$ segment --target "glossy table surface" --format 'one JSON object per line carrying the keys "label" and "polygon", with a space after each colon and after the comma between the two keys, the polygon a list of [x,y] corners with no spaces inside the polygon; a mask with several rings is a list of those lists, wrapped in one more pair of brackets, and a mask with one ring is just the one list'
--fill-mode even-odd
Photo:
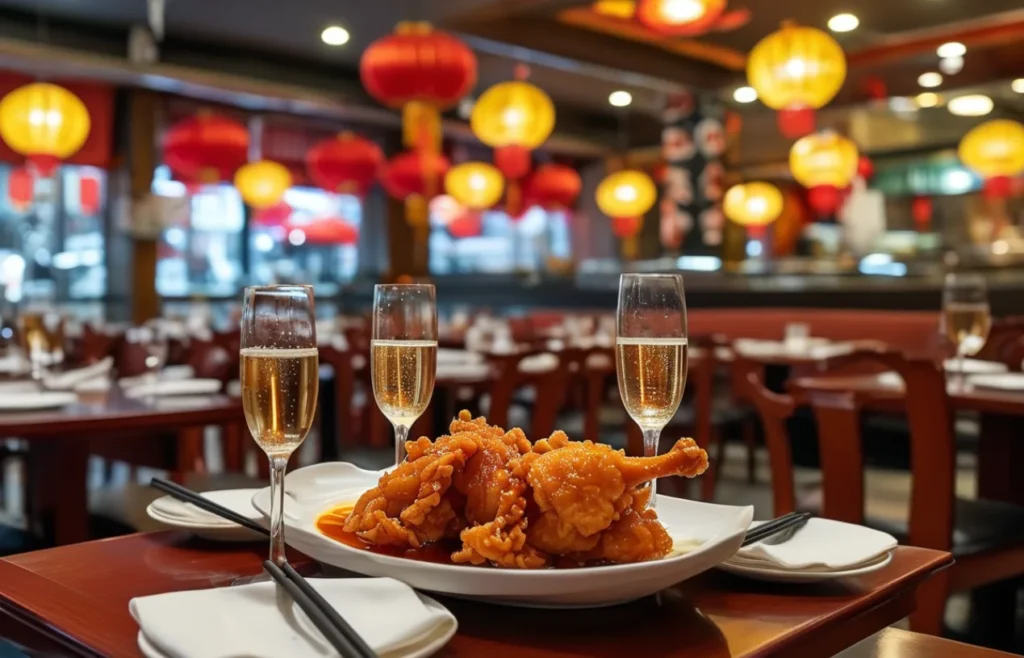
{"label": "glossy table surface", "polygon": [[888,628],[858,645],[855,649],[843,654],[843,658],[1010,658],[1013,654],[961,643],[929,635],[920,634],[894,628]]}
{"label": "glossy table surface", "polygon": [[[459,620],[459,632],[439,655],[453,658],[474,656],[539,658],[637,655],[694,658],[773,656],[826,657],[850,646],[902,618],[913,609],[916,585],[930,573],[951,563],[949,554],[922,549],[899,547],[889,567],[863,577],[819,585],[777,585],[748,581],[713,571],[664,591],[661,595],[610,608],[583,610],[540,610],[504,607],[439,596]],[[138,629],[127,610],[132,597],[171,591],[229,585],[236,577],[258,573],[266,546],[204,543],[177,532],[129,536],[18,555],[0,561],[0,634],[27,645],[83,656],[139,656],[136,641]],[[291,555],[292,562],[308,571],[311,566],[301,555]]]}

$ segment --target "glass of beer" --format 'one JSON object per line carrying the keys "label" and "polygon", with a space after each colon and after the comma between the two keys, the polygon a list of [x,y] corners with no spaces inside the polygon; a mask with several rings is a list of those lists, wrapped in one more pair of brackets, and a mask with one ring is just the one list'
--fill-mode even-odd
{"label": "glass of beer", "polygon": [[405,445],[411,425],[426,410],[431,398],[435,382],[437,351],[437,319],[435,286],[427,284],[375,285],[370,362],[373,393],[383,415],[393,424],[395,436],[395,464],[399,464],[406,458]]}
{"label": "glass of beer", "polygon": [[312,425],[316,411],[319,379],[317,342],[315,331],[314,298],[312,286],[290,286],[246,287],[241,321],[240,370],[243,408],[248,427],[254,439],[270,460],[271,514],[270,559],[279,564],[285,562],[283,515],[285,471],[289,458],[304,440]]}
{"label": "glass of beer", "polygon": [[[619,391],[626,411],[643,432],[644,456],[656,456],[661,432],[674,416],[681,402],[687,374],[687,324],[682,275],[670,274],[623,274],[620,279],[617,313],[616,366]],[[650,506],[655,506],[655,484],[652,480]]]}
{"label": "glass of beer", "polygon": [[991,324],[991,316],[985,279],[981,274],[971,273],[950,273],[944,277],[942,327],[945,335],[956,349],[958,382],[962,388],[964,382],[964,357],[976,355],[986,343]]}

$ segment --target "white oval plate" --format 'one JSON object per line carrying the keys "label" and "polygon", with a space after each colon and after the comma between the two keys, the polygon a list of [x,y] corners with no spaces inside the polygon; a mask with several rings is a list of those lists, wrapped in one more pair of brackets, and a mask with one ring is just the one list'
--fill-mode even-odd
{"label": "white oval plate", "polygon": [[[658,514],[670,533],[677,541],[701,540],[699,547],[688,552],[649,562],[570,569],[514,570],[431,563],[390,556],[353,548],[323,535],[314,527],[317,517],[332,506],[356,499],[362,492],[376,484],[381,472],[363,470],[349,463],[323,463],[296,470],[286,476],[285,522],[287,543],[320,562],[370,576],[389,576],[403,581],[415,588],[507,604],[543,607],[591,607],[611,605],[653,594],[669,586],[708,570],[735,554],[752,519],[753,508],[710,504],[658,496]],[[270,495],[267,487],[254,495],[253,505],[266,516],[269,510]]]}
{"label": "white oval plate", "polygon": [[269,541],[266,536],[238,525],[232,524],[192,522],[165,516],[155,509],[152,502],[146,509],[146,513],[152,519],[169,527],[190,532],[201,538],[213,541],[234,543],[264,541]]}
{"label": "white oval plate", "polygon": [[1008,371],[1007,365],[999,362],[976,359],[971,359],[965,358],[963,361],[963,367],[961,371],[959,359],[952,358],[944,361],[944,369],[948,372],[952,373],[977,374],[987,374],[1004,373]]}
{"label": "white oval plate", "polygon": [[76,403],[78,399],[76,394],[71,392],[41,392],[9,393],[0,396],[0,411],[21,411],[42,410],[59,408]]}
{"label": "white oval plate", "polygon": [[865,566],[855,569],[843,571],[807,571],[774,569],[746,566],[727,561],[719,564],[718,568],[729,573],[755,580],[770,582],[795,583],[813,583],[861,575],[873,572],[883,568],[892,561],[892,551],[877,560]]}
{"label": "white oval plate", "polygon": [[1024,391],[1024,373],[1008,373],[979,375],[973,376],[968,380],[973,387],[986,389],[1017,392]]}

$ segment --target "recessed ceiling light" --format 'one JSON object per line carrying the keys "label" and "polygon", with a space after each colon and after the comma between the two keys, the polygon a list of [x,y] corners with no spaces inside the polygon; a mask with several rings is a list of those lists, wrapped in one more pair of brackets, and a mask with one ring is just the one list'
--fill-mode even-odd
{"label": "recessed ceiling light", "polygon": [[340,46],[346,44],[350,39],[350,34],[344,27],[333,25],[324,29],[321,35],[322,40],[325,44],[333,46]]}
{"label": "recessed ceiling light", "polygon": [[632,96],[629,92],[621,90],[612,92],[609,96],[608,101],[612,106],[619,107],[628,107],[632,102]]}
{"label": "recessed ceiling light", "polygon": [[931,92],[925,92],[916,96],[915,101],[919,108],[929,108],[937,106],[941,100],[938,94]]}
{"label": "recessed ceiling light", "polygon": [[939,68],[941,72],[947,75],[954,75],[960,72],[964,66],[964,57],[949,57],[940,59],[939,64]]}
{"label": "recessed ceiling light", "polygon": [[947,105],[949,111],[953,114],[959,116],[973,117],[986,115],[990,113],[994,106],[992,99],[987,96],[978,94],[972,94],[958,97],[950,100]]}
{"label": "recessed ceiling light", "polygon": [[1024,94],[1024,78],[1019,78],[1014,80],[1011,84],[1011,89],[1015,92],[1019,94]]}
{"label": "recessed ceiling light", "polygon": [[733,99],[739,103],[750,103],[756,101],[758,98],[758,93],[753,87],[747,86],[743,86],[736,89],[733,94]]}
{"label": "recessed ceiling light", "polygon": [[943,79],[941,74],[936,72],[927,72],[920,75],[918,79],[919,85],[926,88],[932,88],[940,86],[942,83]]}
{"label": "recessed ceiling light", "polygon": [[855,15],[848,13],[841,13],[830,18],[827,24],[829,29],[834,32],[840,33],[854,31],[859,25],[859,20]]}
{"label": "recessed ceiling light", "polygon": [[966,46],[962,43],[958,42],[947,42],[938,47],[937,54],[940,58],[945,58],[962,57],[966,54],[967,50]]}

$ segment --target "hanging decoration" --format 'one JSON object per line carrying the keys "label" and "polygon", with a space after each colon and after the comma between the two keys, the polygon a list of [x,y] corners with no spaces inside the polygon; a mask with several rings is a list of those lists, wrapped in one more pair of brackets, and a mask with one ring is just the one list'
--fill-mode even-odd
{"label": "hanging decoration", "polygon": [[643,217],[653,206],[657,198],[657,189],[652,179],[643,171],[632,169],[626,169],[608,175],[599,184],[596,190],[596,200],[599,210],[611,218],[613,233],[623,241],[623,252],[628,259],[636,256],[636,236],[642,226]]}
{"label": "hanging decoration", "polygon": [[267,208],[273,206],[281,201],[285,193],[292,184],[291,174],[285,166],[273,161],[262,160],[242,166],[235,175],[234,182],[244,202],[252,208],[257,209]]}
{"label": "hanging decoration", "polygon": [[252,215],[251,224],[255,226],[266,228],[284,226],[292,216],[293,210],[290,204],[282,200],[275,204],[262,208],[256,209]]}
{"label": "hanging decoration", "polygon": [[699,36],[711,31],[728,31],[737,29],[750,21],[750,12],[746,8],[726,12],[727,0],[638,0],[635,16],[647,28],[664,35],[680,37],[692,37]]}
{"label": "hanging decoration", "polygon": [[359,233],[358,229],[343,219],[332,217],[319,217],[307,222],[301,222],[289,221],[284,224],[289,243],[295,246],[308,245],[312,246],[335,245],[354,245],[358,243]]}
{"label": "hanging decoration", "polygon": [[780,130],[785,137],[795,138],[812,133],[815,127],[815,111],[830,102],[842,87],[846,74],[846,61],[842,48],[830,35],[815,28],[784,23],[781,29],[769,35],[756,44],[748,57],[747,72],[748,83],[757,90],[759,99],[767,106],[779,112],[778,119]]}
{"label": "hanging decoration", "polygon": [[428,204],[440,191],[439,182],[443,180],[449,168],[449,161],[443,155],[422,151],[406,151],[391,158],[382,169],[381,181],[386,191],[393,197],[406,203],[406,221],[425,239],[428,227]]}
{"label": "hanging decoration", "polygon": [[238,122],[204,110],[187,119],[180,121],[169,129],[163,138],[163,161],[170,169],[175,179],[187,184],[209,184],[231,180],[236,172],[248,161],[249,149],[249,134],[245,126]]}
{"label": "hanging decoration", "polygon": [[446,227],[449,233],[453,238],[460,239],[480,236],[482,232],[482,223],[479,211],[468,210],[464,210],[461,214],[450,221]]}
{"label": "hanging decoration", "polygon": [[444,182],[446,192],[454,199],[465,208],[473,210],[483,210],[494,206],[500,199],[504,190],[504,180],[501,173],[492,165],[481,162],[467,162],[452,167],[445,176]]}
{"label": "hanging decoration", "polygon": [[798,140],[791,149],[789,159],[790,169],[795,179],[808,190],[808,198],[811,206],[820,217],[826,217],[835,213],[841,202],[841,191],[848,187],[856,175],[858,160],[857,146],[850,140],[830,131],[808,135]]}
{"label": "hanging decoration", "polygon": [[931,198],[927,196],[915,196],[911,203],[911,214],[916,230],[921,233],[929,232],[933,215],[933,203]]}
{"label": "hanging decoration", "polygon": [[383,105],[403,111],[403,142],[407,149],[439,152],[441,138],[440,112],[453,107],[475,86],[477,78],[477,59],[466,44],[451,34],[435,29],[427,22],[400,22],[392,34],[376,40],[364,52],[360,61],[360,78],[367,92]]}
{"label": "hanging decoration", "polygon": [[857,177],[864,181],[865,183],[870,182],[874,175],[875,169],[872,161],[867,155],[861,155],[858,161],[857,170]]}
{"label": "hanging decoration", "polygon": [[958,151],[959,158],[963,164],[985,179],[984,195],[992,199],[1004,199],[1010,197],[1013,191],[1013,178],[1024,171],[1024,126],[1013,120],[999,119],[985,122],[969,131],[961,140]]}
{"label": "hanging decoration", "polygon": [[13,90],[0,100],[0,137],[15,152],[26,157],[29,162],[41,176],[49,177],[54,174],[59,163],[73,155],[81,149],[89,135],[91,124],[90,115],[84,103],[75,94],[60,86],[48,83],[31,83]]}
{"label": "hanging decoration", "polygon": [[31,171],[24,167],[19,167],[10,171],[7,181],[7,196],[8,204],[16,213],[25,213],[34,203],[35,179]]}
{"label": "hanging decoration", "polygon": [[97,175],[82,171],[79,175],[78,179],[79,191],[79,210],[82,215],[88,217],[94,216],[100,211],[101,203],[101,182]]}
{"label": "hanging decoration", "polygon": [[332,193],[351,194],[364,198],[375,182],[385,158],[380,147],[374,142],[350,132],[343,132],[335,137],[320,141],[308,150],[305,160],[307,173],[315,185]]}
{"label": "hanging decoration", "polygon": [[765,182],[749,182],[732,186],[725,194],[723,201],[723,211],[730,220],[747,228],[748,232],[757,237],[762,236],[766,226],[776,221],[782,213],[784,202],[782,193],[775,185]]}
{"label": "hanging decoration", "polygon": [[494,163],[507,179],[506,194],[506,212],[513,218],[521,216],[523,208],[520,182],[529,173],[531,165],[531,151],[542,145],[552,133],[555,123],[555,109],[550,97],[542,90],[524,79],[529,73],[528,67],[519,66],[516,73],[520,79],[500,83],[491,87],[482,94],[475,104],[470,121],[472,131],[481,142],[495,149]]}
{"label": "hanging decoration", "polygon": [[582,188],[582,182],[578,173],[571,167],[562,164],[548,163],[537,168],[524,183],[523,197],[525,206],[536,205],[548,211],[564,211],[574,206]]}

